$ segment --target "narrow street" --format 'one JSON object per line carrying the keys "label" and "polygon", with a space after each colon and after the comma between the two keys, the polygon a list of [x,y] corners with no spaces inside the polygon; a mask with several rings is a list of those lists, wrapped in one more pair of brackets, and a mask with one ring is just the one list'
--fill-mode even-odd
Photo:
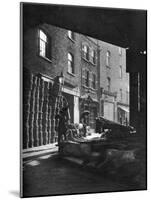
{"label": "narrow street", "polygon": [[128,184],[128,185],[121,184],[114,181],[101,176],[86,169],[69,162],[69,161],[59,158],[56,152],[54,153],[36,157],[29,160],[24,161],[23,174],[24,182],[23,187],[24,193],[24,197],[36,196],[51,195],[83,193],[88,193],[105,192],[116,191],[133,190],[133,186]]}

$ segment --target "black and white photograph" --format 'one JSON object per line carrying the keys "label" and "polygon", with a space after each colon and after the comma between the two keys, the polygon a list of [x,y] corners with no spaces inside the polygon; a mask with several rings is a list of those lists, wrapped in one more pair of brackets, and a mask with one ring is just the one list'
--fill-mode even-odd
{"label": "black and white photograph", "polygon": [[20,183],[21,197],[34,197],[79,194],[102,193],[147,190],[147,10],[134,9],[62,5],[35,3],[20,3],[20,52],[21,65],[20,69],[21,109],[20,157]]}

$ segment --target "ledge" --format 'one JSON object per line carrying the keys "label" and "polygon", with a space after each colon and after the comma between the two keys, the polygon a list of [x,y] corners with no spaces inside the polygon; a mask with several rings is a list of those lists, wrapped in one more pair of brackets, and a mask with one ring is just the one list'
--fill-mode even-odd
{"label": "ledge", "polygon": [[66,73],[74,77],[76,77],[76,75],[72,73],[68,72]]}
{"label": "ledge", "polygon": [[50,63],[52,63],[52,59],[51,61],[49,58],[41,56],[42,55],[38,55],[39,57],[49,62]]}

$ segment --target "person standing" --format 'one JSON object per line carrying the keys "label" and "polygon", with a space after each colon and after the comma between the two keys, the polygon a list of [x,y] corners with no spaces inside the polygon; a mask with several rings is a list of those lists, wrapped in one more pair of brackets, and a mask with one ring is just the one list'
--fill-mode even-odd
{"label": "person standing", "polygon": [[86,138],[87,128],[88,124],[88,120],[89,112],[87,111],[88,112],[83,112],[81,116],[81,122],[83,125],[84,138],[85,136]]}

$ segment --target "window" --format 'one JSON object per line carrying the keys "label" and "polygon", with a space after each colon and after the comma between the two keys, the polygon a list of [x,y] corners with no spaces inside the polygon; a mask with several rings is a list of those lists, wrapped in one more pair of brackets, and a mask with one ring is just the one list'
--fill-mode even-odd
{"label": "window", "polygon": [[94,74],[92,74],[92,88],[95,89],[96,89],[96,75]]}
{"label": "window", "polygon": [[126,91],[126,101],[128,105],[129,103],[129,93],[130,92]]}
{"label": "window", "polygon": [[93,64],[96,64],[96,51],[92,49],[90,54],[91,56],[91,60]]}
{"label": "window", "polygon": [[106,56],[106,66],[108,66],[109,68],[110,64],[110,58],[111,54],[110,56],[110,51],[107,51]]}
{"label": "window", "polygon": [[68,53],[68,72],[73,74],[74,72],[74,59],[72,54],[70,53]]}
{"label": "window", "polygon": [[86,82],[85,84],[88,88],[89,86],[89,71],[86,71]]}
{"label": "window", "polygon": [[120,101],[122,101],[122,89],[120,89]]}
{"label": "window", "polygon": [[74,32],[70,31],[69,29],[68,32],[68,37],[73,40],[74,40]]}
{"label": "window", "polygon": [[119,47],[119,54],[121,57],[122,53],[122,49],[123,48]]}
{"label": "window", "polygon": [[107,77],[107,90],[110,91],[111,87],[111,81],[110,77]]}
{"label": "window", "polygon": [[45,57],[49,59],[51,59],[51,46],[50,42],[51,42],[49,37],[41,30],[39,30],[39,54],[40,56]]}
{"label": "window", "polygon": [[85,59],[89,60],[89,47],[87,45],[83,45],[82,48],[82,55]]}
{"label": "window", "polygon": [[119,74],[121,80],[122,78],[122,66],[120,64],[119,69]]}

